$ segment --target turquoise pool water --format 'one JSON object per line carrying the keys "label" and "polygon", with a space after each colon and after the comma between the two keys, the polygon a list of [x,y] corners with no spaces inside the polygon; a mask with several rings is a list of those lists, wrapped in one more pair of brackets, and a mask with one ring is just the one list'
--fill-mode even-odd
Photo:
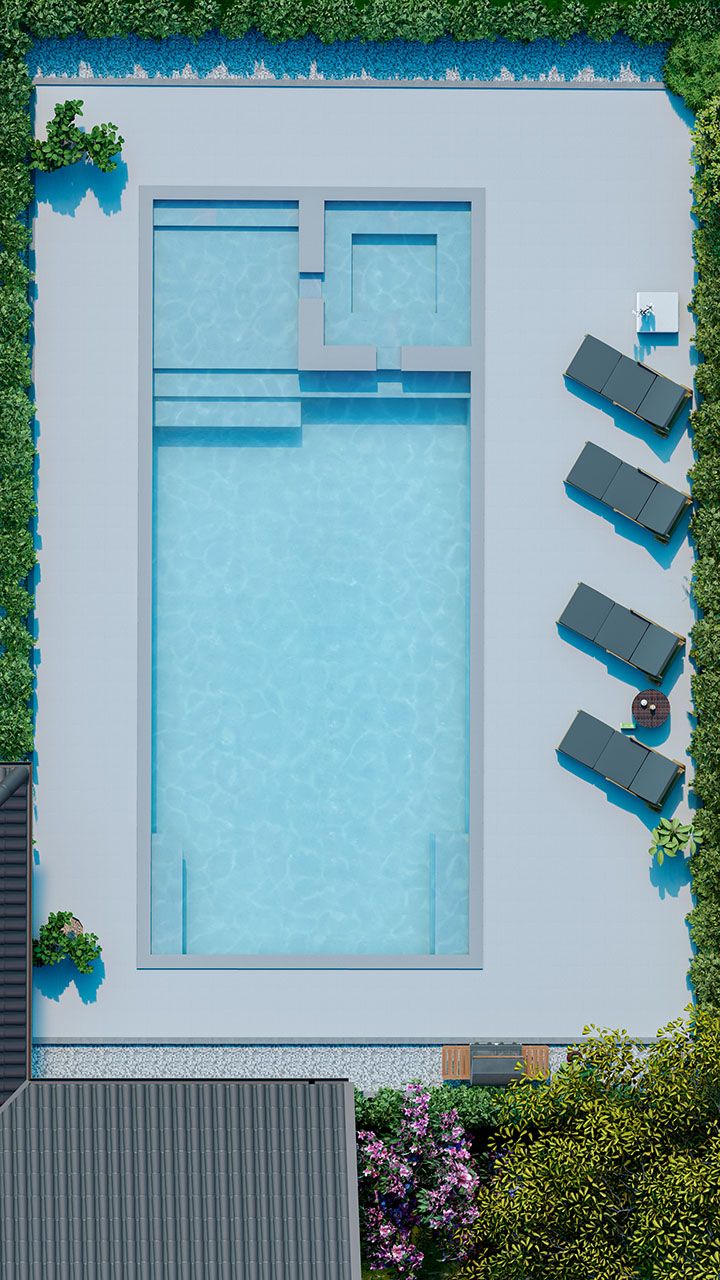
{"label": "turquoise pool water", "polygon": [[342,207],[342,237],[335,238],[332,207],[326,212],[326,342],[376,342],[382,373],[302,373],[297,370],[298,208],[285,202],[156,204],[154,240],[154,424],[152,952],[222,956],[418,956],[468,951],[468,778],[469,390],[467,374],[399,373],[400,344],[469,341],[469,230],[466,207],[393,210]]}

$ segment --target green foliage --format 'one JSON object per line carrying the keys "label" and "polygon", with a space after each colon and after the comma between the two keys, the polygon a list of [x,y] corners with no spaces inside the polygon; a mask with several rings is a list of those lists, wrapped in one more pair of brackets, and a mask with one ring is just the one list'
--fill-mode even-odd
{"label": "green foliage", "polygon": [[492,0],[458,0],[449,7],[449,32],[456,40],[467,41],[495,38],[497,32],[496,7]]}
{"label": "green foliage", "polygon": [[671,0],[632,0],[629,4],[623,6],[623,15],[622,30],[633,40],[642,44],[647,44],[671,40],[683,30],[684,16]]}
{"label": "green foliage", "polygon": [[124,140],[118,133],[117,126],[111,123],[96,125],[87,133],[81,130],[75,123],[76,116],[83,114],[81,100],[68,100],[55,106],[54,116],[47,126],[46,139],[34,141],[32,149],[32,164],[39,170],[49,172],[79,162],[84,156],[104,172],[111,172],[118,166],[115,158],[119,153]]}
{"label": "green foliage", "polygon": [[117,126],[111,123],[105,123],[91,127],[90,131],[84,134],[85,142],[85,152],[89,161],[103,172],[108,173],[116,169],[117,165],[116,157],[119,153],[124,140],[117,130]]}
{"label": "green foliage", "polygon": [[87,36],[94,39],[127,36],[131,29],[131,19],[127,0],[85,0],[82,10],[82,29]]}
{"label": "green foliage", "polygon": [[702,804],[693,827],[704,837],[690,859],[694,906],[687,919],[697,951],[689,966],[698,1006],[720,1014],[720,512],[720,95],[714,62],[720,51],[717,38],[684,40],[672,49],[666,66],[670,85],[677,92],[687,93],[689,105],[701,108],[693,132],[695,170],[693,179],[694,209],[699,224],[693,238],[698,277],[691,304],[696,318],[696,347],[703,360],[696,373],[696,387],[704,399],[692,418],[696,459],[691,476],[697,509],[691,524],[697,550],[692,582],[695,598],[703,614],[692,630],[690,655],[697,669],[691,681],[698,724],[691,736],[691,751],[695,764],[694,792]]}
{"label": "green foliage", "polygon": [[70,943],[70,958],[80,973],[89,975],[93,970],[94,963],[99,957],[102,950],[96,935],[92,933],[82,932]]}
{"label": "green foliage", "polygon": [[625,5],[617,0],[608,0],[608,2],[595,6],[589,17],[587,28],[588,35],[593,39],[599,42],[610,40],[622,30]]}
{"label": "green foliage", "polygon": [[211,30],[217,30],[220,24],[221,10],[220,0],[191,0],[183,6],[184,12],[182,29],[184,34],[197,40]]}
{"label": "green foliage", "polygon": [[32,279],[27,262],[29,235],[26,212],[33,193],[27,162],[33,137],[29,112],[31,83],[23,58],[25,43],[17,30],[22,7],[6,1],[0,8],[0,46],[7,54],[0,63],[0,759],[22,759],[32,751],[33,735],[31,704],[33,681],[31,661],[33,642],[29,621],[33,601],[26,584],[35,564],[35,550],[29,524],[35,515],[34,466],[35,451],[32,430],[34,408],[26,392],[31,380],[29,349],[30,302],[28,290]]}
{"label": "green foliage", "polygon": [[27,110],[28,100],[32,84],[27,68],[24,62],[9,58],[5,58],[0,64],[0,109],[3,113],[8,110],[15,109]]}
{"label": "green foliage", "polygon": [[[720,8],[715,0],[3,0],[0,9],[0,44],[21,55],[28,44],[22,26],[34,35],[64,37],[81,31],[94,38],[134,34],[144,39],[160,39],[180,33],[196,39],[217,28],[230,38],[239,38],[254,26],[275,42],[297,39],[310,32],[326,43],[357,38],[381,42],[396,38],[430,43],[446,33],[462,41],[501,38],[527,42],[540,38],[565,40],[582,31],[601,42],[621,32],[642,43],[695,40],[699,47],[720,32]],[[694,51],[686,55],[671,53],[673,88],[682,94],[688,75],[700,84]],[[713,68],[712,55],[703,49],[706,67]]]}
{"label": "green foliage", "polygon": [[20,228],[12,225],[15,219],[24,214],[33,197],[33,185],[25,163],[2,164],[0,161],[0,243],[4,249],[27,244],[27,237]]}
{"label": "green foliage", "polygon": [[170,35],[182,34],[185,20],[185,11],[182,5],[175,0],[128,0],[128,15],[129,31],[143,39],[162,39]]}
{"label": "green foliage", "polygon": [[462,1238],[472,1243],[473,1259],[461,1274],[473,1280],[573,1280],[584,1277],[600,1280],[712,1280],[720,1267],[720,1018],[699,1012],[685,1024],[682,1018],[661,1029],[658,1042],[645,1051],[624,1032],[597,1032],[579,1048],[578,1058],[559,1070],[548,1084],[537,1087],[520,1078],[506,1091],[498,1131],[490,1143],[490,1173],[478,1194],[479,1220]]}
{"label": "green foliage", "polygon": [[696,34],[690,34],[677,41],[669,50],[664,69],[664,78],[669,89],[683,98],[690,109],[696,113],[713,97],[720,93],[720,35],[715,35],[710,38]]}
{"label": "green foliage", "polygon": [[381,42],[397,38],[414,40],[429,43],[443,35],[447,28],[447,10],[443,0],[369,0],[362,10],[361,31],[362,37],[367,40]]}
{"label": "green foliage", "polygon": [[81,7],[77,0],[29,0],[25,21],[32,34],[38,37],[67,37],[76,32],[81,24]]}
{"label": "green foliage", "polygon": [[278,43],[287,40],[299,39],[308,34],[309,28],[308,8],[304,0],[256,0],[256,17],[253,24],[270,40]]}
{"label": "green foliage", "polygon": [[665,857],[675,857],[678,853],[687,851],[691,855],[695,853],[702,842],[702,831],[695,832],[692,824],[683,824],[677,819],[662,818],[651,834],[652,843],[649,851],[650,857],[656,857],[658,864],[662,865]]}
{"label": "green foliage", "polygon": [[[430,1088],[429,1112],[432,1121],[454,1108],[460,1123],[476,1147],[483,1147],[490,1132],[496,1124],[505,1090],[501,1088],[462,1085],[456,1086],[441,1085]],[[385,1142],[393,1141],[399,1134],[404,1095],[403,1089],[383,1087],[374,1095],[366,1096],[359,1090],[355,1090],[356,1125],[358,1130],[370,1130]]]}
{"label": "green foliage", "polygon": [[102,949],[95,934],[85,932],[76,934],[71,931],[73,913],[69,911],[51,912],[46,923],[40,927],[39,937],[32,942],[33,964],[38,968],[57,964],[69,958],[81,974],[88,974],[92,972],[94,963],[100,955]]}
{"label": "green foliage", "polygon": [[0,112],[0,165],[10,165],[24,161],[29,148],[31,135],[29,130],[27,113],[21,107]]}
{"label": "green foliage", "polygon": [[355,1088],[355,1114],[357,1130],[371,1130],[384,1141],[390,1141],[398,1135],[402,1108],[402,1090],[383,1086],[375,1095],[367,1096]]}
{"label": "green foliage", "polygon": [[356,0],[308,0],[308,17],[310,29],[325,43],[356,38],[363,34],[369,0],[361,6]]}
{"label": "green foliage", "polygon": [[238,39],[243,37],[252,26],[255,9],[254,0],[230,0],[223,6],[220,23],[220,32],[229,39]]}

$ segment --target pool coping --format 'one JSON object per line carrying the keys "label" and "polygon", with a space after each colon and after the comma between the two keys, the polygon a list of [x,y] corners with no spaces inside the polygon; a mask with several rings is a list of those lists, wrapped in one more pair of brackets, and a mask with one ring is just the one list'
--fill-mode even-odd
{"label": "pool coping", "polygon": [[[482,969],[482,854],[483,716],[482,690],[483,580],[485,231],[485,192],[484,188],[364,187],[243,187],[140,185],[139,190],[139,269],[138,540],[137,729],[137,967],[143,969],[370,970]],[[468,955],[274,955],[192,954],[158,955],[151,952],[152,634],[153,264],[153,208],[155,200],[292,200],[298,202],[300,269],[307,272],[324,266],[324,218],[326,201],[382,201],[462,203],[470,204],[471,238],[471,341],[468,347],[402,347],[400,371],[457,369],[470,374],[470,427],[469,744],[468,779],[469,942]],[[332,360],[332,347],[318,346],[317,317],[303,307],[301,297],[298,313],[298,367],[304,349],[311,359]],[[344,352],[365,352],[365,348],[346,347]]]}

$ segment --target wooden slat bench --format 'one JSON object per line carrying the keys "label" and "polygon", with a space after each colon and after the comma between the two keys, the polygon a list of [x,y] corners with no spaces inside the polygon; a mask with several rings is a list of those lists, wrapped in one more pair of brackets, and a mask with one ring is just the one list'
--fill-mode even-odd
{"label": "wooden slat bench", "polygon": [[549,1074],[549,1045],[485,1044],[476,1042],[471,1045],[443,1045],[442,1050],[442,1077],[444,1082],[463,1082],[478,1085],[505,1085],[518,1074],[515,1069],[518,1061],[523,1061],[525,1075],[529,1078],[547,1078]]}

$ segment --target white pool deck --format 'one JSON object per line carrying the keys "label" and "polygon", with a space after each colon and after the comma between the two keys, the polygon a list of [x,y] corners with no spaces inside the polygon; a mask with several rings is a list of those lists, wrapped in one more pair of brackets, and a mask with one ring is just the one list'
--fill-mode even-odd
{"label": "white pool deck", "polygon": [[[35,234],[37,284],[35,374],[39,429],[39,550],[35,927],[51,909],[71,908],[103,941],[103,981],[59,981],[46,971],[34,999],[34,1036],[47,1041],[435,1041],[475,1038],[573,1040],[589,1021],[649,1038],[687,1003],[689,886],[683,864],[652,870],[646,847],[656,818],[610,787],[594,785],[560,764],[554,750],[579,707],[616,725],[627,720],[638,683],[624,667],[561,639],[554,624],[579,579],[683,634],[693,623],[688,595],[692,558],[685,527],[667,550],[571,499],[561,482],[588,438],[682,489],[692,455],[687,430],[675,428],[668,442],[623,415],[603,411],[566,387],[561,375],[586,330],[631,354],[637,341],[633,310],[638,289],[680,292],[680,337],[641,349],[648,364],[686,384],[691,382],[689,295],[692,283],[689,127],[663,90],[452,89],[130,86],[39,87],[36,118],[41,131],[56,102],[76,93],[84,99],[84,126],[113,119],[125,137],[126,184],[97,175],[61,203],[51,176],[41,179]],[[486,189],[485,566],[483,848],[483,969],[474,971],[139,970],[136,966],[138,431],[138,187],[159,185],[479,187]],[[689,664],[686,656],[667,682],[673,710],[670,730],[644,740],[688,765]],[[678,815],[687,815],[687,791],[676,794]]]}

